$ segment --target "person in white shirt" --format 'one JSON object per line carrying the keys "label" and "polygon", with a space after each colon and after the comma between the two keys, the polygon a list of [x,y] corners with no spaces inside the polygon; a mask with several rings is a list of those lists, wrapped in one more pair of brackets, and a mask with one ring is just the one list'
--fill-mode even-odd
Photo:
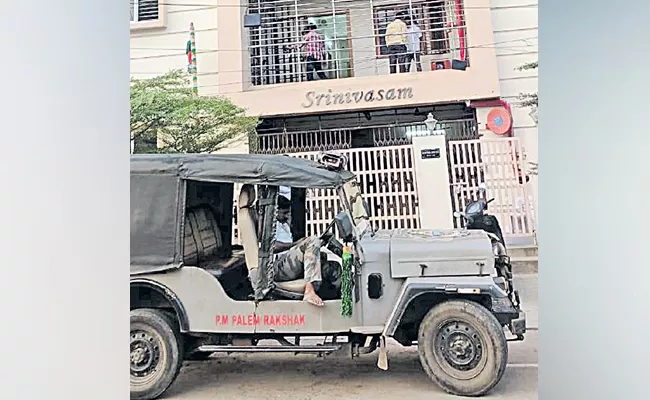
{"label": "person in white shirt", "polygon": [[288,222],[290,210],[290,201],[283,196],[278,196],[278,209],[276,225],[276,235],[275,250],[277,257],[274,264],[275,268],[275,280],[279,282],[291,281],[304,277],[307,282],[305,288],[303,300],[317,306],[322,306],[323,302],[316,292],[315,285],[319,285],[322,281],[321,260],[321,255],[320,251],[322,244],[319,236],[307,237],[295,242]]}
{"label": "person in white shirt", "polygon": [[405,19],[408,26],[407,37],[407,50],[406,71],[410,73],[411,62],[415,61],[416,67],[418,72],[422,72],[421,59],[421,46],[420,42],[422,37],[422,32],[416,21],[409,16],[408,15]]}

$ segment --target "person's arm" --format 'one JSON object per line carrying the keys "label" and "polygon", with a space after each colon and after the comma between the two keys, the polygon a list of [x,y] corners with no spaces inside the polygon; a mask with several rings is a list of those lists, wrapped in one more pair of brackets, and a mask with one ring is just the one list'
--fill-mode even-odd
{"label": "person's arm", "polygon": [[275,251],[278,252],[282,252],[288,250],[293,247],[300,244],[305,240],[307,239],[306,237],[292,243],[282,242],[276,241],[275,244]]}
{"label": "person's arm", "polygon": [[287,46],[288,48],[300,51],[306,46],[306,36],[307,35],[303,36],[298,44],[294,44]]}
{"label": "person's arm", "polygon": [[293,248],[294,243],[288,243],[276,241],[275,244],[275,253],[278,253],[283,252],[290,249],[292,246]]}

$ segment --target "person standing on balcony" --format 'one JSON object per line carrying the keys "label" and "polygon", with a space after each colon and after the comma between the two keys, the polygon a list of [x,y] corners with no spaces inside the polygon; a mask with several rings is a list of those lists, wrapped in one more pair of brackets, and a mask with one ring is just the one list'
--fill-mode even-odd
{"label": "person standing on balcony", "polygon": [[422,37],[422,32],[415,19],[412,19],[409,15],[406,18],[406,23],[408,24],[407,43],[407,50],[408,52],[406,62],[406,71],[410,72],[412,62],[415,61],[416,67],[418,72],[422,72],[421,59],[421,50],[420,41]]}
{"label": "person standing on balcony", "polygon": [[408,28],[403,19],[406,15],[400,11],[392,22],[388,24],[385,34],[385,42],[388,49],[390,68],[390,73],[393,74],[397,72],[397,65],[399,65],[399,72],[402,73],[406,72],[407,42],[407,38]]}
{"label": "person standing on balcony", "polygon": [[307,75],[307,81],[314,81],[314,70],[320,79],[327,79],[327,75],[323,72],[322,65],[323,61],[327,58],[327,55],[324,43],[324,37],[317,32],[317,26],[313,24],[309,24],[307,28],[307,32],[303,37],[304,42],[302,46],[305,50],[305,56]]}

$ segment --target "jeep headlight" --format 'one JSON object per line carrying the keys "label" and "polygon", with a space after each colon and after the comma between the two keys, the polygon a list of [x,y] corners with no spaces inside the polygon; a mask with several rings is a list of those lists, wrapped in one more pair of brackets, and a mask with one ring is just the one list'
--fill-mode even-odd
{"label": "jeep headlight", "polygon": [[504,278],[500,276],[498,277],[494,277],[493,279],[496,285],[500,287],[503,291],[507,293],[508,291],[508,283],[505,278]]}
{"label": "jeep headlight", "polygon": [[506,256],[507,254],[505,246],[500,242],[496,241],[492,242],[492,247],[494,256],[499,257]]}

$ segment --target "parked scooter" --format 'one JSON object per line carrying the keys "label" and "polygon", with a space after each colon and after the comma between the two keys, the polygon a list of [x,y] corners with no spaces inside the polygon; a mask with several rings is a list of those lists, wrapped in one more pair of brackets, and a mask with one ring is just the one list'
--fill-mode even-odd
{"label": "parked scooter", "polygon": [[[512,291],[512,268],[510,263],[510,259],[507,253],[502,231],[498,219],[493,215],[488,214],[488,204],[494,201],[494,197],[486,201],[486,187],[485,183],[480,183],[478,190],[478,200],[472,201],[468,203],[463,213],[455,212],[453,216],[465,219],[465,228],[469,230],[484,230],[492,240],[492,245],[494,254],[497,258],[497,269],[506,282],[505,287],[506,291],[510,294]],[[519,296],[515,293],[515,297]]]}
{"label": "parked scooter", "polygon": [[466,229],[475,230],[482,230],[490,234],[495,235],[499,242],[503,247],[505,254],[505,243],[499,223],[496,217],[487,213],[488,209],[488,204],[494,201],[494,197],[486,201],[486,187],[485,183],[480,183],[478,190],[478,200],[472,201],[467,204],[464,213],[454,212],[455,217],[462,217],[466,222]]}

